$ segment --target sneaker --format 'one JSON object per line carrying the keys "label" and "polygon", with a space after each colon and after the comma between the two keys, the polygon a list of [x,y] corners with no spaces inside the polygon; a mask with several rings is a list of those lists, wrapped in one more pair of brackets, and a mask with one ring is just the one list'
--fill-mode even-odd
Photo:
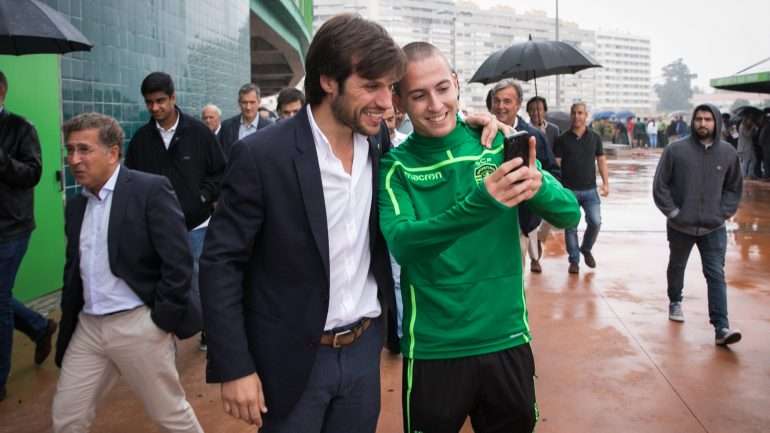
{"label": "sneaker", "polygon": [[578,274],[579,272],[579,265],[576,263],[570,263],[568,271],[571,274]]}
{"label": "sneaker", "polygon": [[722,328],[721,330],[717,330],[715,340],[716,345],[724,346],[736,343],[740,341],[742,337],[740,330],[736,329],[732,330],[728,328]]}
{"label": "sneaker", "polygon": [[540,263],[539,265],[539,261],[533,259],[532,261],[531,259],[530,268],[531,272],[536,273],[542,273],[542,269]]}
{"label": "sneaker", "polygon": [[596,267],[596,263],[594,258],[591,252],[589,251],[585,251],[581,250],[582,255],[583,253],[585,264],[590,268],[594,268]]}
{"label": "sneaker", "polygon": [[669,320],[677,322],[683,322],[685,321],[681,302],[671,302],[669,305]]}
{"label": "sneaker", "polygon": [[47,358],[49,356],[52,349],[52,337],[58,327],[57,322],[49,318],[47,322],[47,327],[44,334],[36,343],[34,355],[34,362],[38,365],[42,364]]}

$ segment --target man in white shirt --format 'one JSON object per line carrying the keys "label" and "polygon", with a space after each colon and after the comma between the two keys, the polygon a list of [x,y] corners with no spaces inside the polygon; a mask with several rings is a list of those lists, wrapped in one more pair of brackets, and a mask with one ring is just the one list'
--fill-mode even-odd
{"label": "man in white shirt", "polygon": [[69,201],[66,210],[65,230],[67,238],[66,261],[61,305],[62,311],[56,356],[61,372],[52,408],[53,428],[54,433],[84,432],[89,430],[98,405],[121,376],[143,402],[147,414],[167,432],[201,433],[202,429],[184,393],[175,364],[175,345],[173,333],[179,335],[188,312],[193,261],[188,242],[184,216],[168,179],[131,170],[120,165],[123,132],[115,119],[96,113],[86,113],[69,120],[63,127],[68,165],[83,191]]}
{"label": "man in white shirt", "polygon": [[240,113],[222,122],[221,130],[217,134],[225,156],[229,156],[232,147],[234,143],[253,133],[274,123],[274,122],[259,115],[259,111],[261,100],[261,94],[260,89],[255,83],[247,83],[240,88],[238,94],[238,104],[240,109]]}
{"label": "man in white shirt", "polygon": [[[164,176],[169,179],[183,210],[189,235],[189,241],[195,262],[191,284],[194,292],[198,293],[197,263],[201,253],[206,231],[219,191],[220,184],[225,168],[224,156],[214,134],[198,119],[183,112],[176,104],[176,97],[173,80],[167,73],[153,72],[144,79],[141,85],[141,92],[151,119],[136,131],[129,144],[124,166],[135,170]],[[205,334],[201,334],[200,350],[206,351]]]}
{"label": "man in white shirt", "polygon": [[405,61],[402,50],[380,25],[355,15],[340,15],[327,20],[317,32],[307,52],[305,90],[308,104],[296,114],[236,143],[231,150],[230,163],[215,216],[212,220],[201,260],[201,289],[208,342],[207,382],[222,383],[223,409],[230,415],[261,428],[260,432],[338,432],[375,433],[380,407],[379,357],[383,341],[382,313],[393,303],[392,280],[387,250],[378,226],[376,188],[379,149],[390,145],[382,115],[392,104],[392,86],[401,76]]}

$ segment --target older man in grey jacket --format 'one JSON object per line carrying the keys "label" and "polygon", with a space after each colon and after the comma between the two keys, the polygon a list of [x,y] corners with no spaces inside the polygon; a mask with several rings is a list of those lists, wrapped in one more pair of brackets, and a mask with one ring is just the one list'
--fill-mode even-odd
{"label": "older man in grey jacket", "polygon": [[669,305],[669,320],[683,323],[682,296],[685,267],[693,245],[697,245],[702,261],[704,274],[707,280],[709,313],[710,322],[715,328],[715,344],[726,345],[738,342],[742,338],[739,330],[730,328],[727,316],[727,301],[724,268],[726,248],[726,235],[725,220],[733,216],[737,210],[742,191],[742,179],[737,153],[729,143],[720,140],[721,118],[719,110],[714,105],[704,104],[695,108],[691,124],[691,135],[673,143],[665,149],[659,162],[654,179],[653,192],[655,203],[668,219],[667,227],[670,255],[667,273]]}

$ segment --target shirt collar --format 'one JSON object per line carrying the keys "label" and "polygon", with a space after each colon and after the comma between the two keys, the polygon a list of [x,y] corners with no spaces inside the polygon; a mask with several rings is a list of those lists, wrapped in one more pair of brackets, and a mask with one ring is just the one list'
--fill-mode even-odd
{"label": "shirt collar", "polygon": [[248,128],[257,128],[259,120],[259,113],[251,122],[247,123],[244,120],[242,116],[241,115],[240,122],[241,120],[241,125]]}
{"label": "shirt collar", "polygon": [[120,165],[119,163],[111,176],[108,180],[102,187],[97,195],[95,195],[90,191],[86,188],[82,188],[82,194],[88,198],[93,199],[100,201],[106,199],[108,195],[114,191],[120,169]]}
{"label": "shirt collar", "polygon": [[177,117],[176,121],[172,127],[168,129],[164,129],[156,120],[156,127],[160,132],[165,133],[174,133],[177,128],[181,117],[181,113],[177,110]]}
{"label": "shirt collar", "polygon": [[[330,142],[323,132],[317,124],[314,118],[310,104],[307,104],[306,107],[308,115],[308,118],[313,135],[317,150],[322,150],[324,159],[330,157],[333,153]],[[368,140],[366,136],[359,133],[353,132],[353,139],[354,145],[364,143],[368,146]]]}

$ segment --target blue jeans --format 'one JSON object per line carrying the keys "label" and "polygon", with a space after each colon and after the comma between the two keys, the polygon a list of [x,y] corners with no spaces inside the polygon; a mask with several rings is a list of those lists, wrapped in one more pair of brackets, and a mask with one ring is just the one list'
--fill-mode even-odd
{"label": "blue jeans", "polygon": [[587,226],[586,230],[583,237],[582,245],[578,248],[578,241],[577,226],[565,230],[565,241],[570,263],[579,263],[580,255],[580,251],[590,252],[597,239],[601,223],[600,198],[597,189],[591,189],[587,190],[572,190],[579,204],[584,210]]}
{"label": "blue jeans", "polygon": [[10,371],[13,336],[14,329],[18,329],[34,341],[38,341],[45,333],[47,329],[47,319],[39,314],[28,308],[13,298],[12,293],[16,275],[29,243],[29,235],[10,241],[0,242],[0,386],[5,386]]}
{"label": "blue jeans", "polygon": [[657,146],[657,140],[658,136],[656,132],[655,134],[648,134],[648,137],[651,149],[652,148],[656,148]]}
{"label": "blue jeans", "polygon": [[191,283],[191,290],[194,295],[193,300],[200,304],[200,297],[198,277],[199,271],[199,259],[202,253],[203,246],[206,233],[208,227],[204,227],[193,230],[188,233],[188,238],[190,247],[194,262],[193,265],[193,273]]}
{"label": "blue jeans", "polygon": [[692,236],[667,227],[667,234],[670,252],[670,256],[667,271],[668,295],[670,302],[681,302],[683,298],[684,271],[693,245],[697,245],[701,257],[703,272],[706,279],[708,292],[708,306],[710,323],[718,330],[722,328],[728,328],[726,287],[724,271],[726,248],[726,228],[724,227],[702,236]]}
{"label": "blue jeans", "polygon": [[264,416],[264,425],[259,433],[375,433],[380,409],[380,355],[383,339],[384,316],[373,320],[372,325],[351,345],[340,348],[333,348],[329,346],[319,346],[310,376],[300,399],[286,418],[280,419],[273,418],[270,411]]}

